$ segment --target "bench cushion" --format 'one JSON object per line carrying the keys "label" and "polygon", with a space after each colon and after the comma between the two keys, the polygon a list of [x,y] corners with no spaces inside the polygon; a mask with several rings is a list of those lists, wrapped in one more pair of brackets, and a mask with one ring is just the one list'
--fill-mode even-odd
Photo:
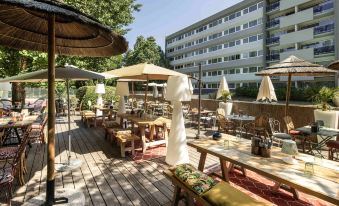
{"label": "bench cushion", "polygon": [[203,198],[212,205],[217,206],[259,206],[268,205],[266,204],[258,201],[237,189],[233,187],[228,183],[221,181],[223,182],[220,182],[211,189],[202,195],[202,199]]}
{"label": "bench cushion", "polygon": [[208,176],[202,172],[195,169],[192,165],[188,164],[182,164],[177,166],[174,173],[177,178],[186,185],[193,190],[196,194],[201,195],[213,187],[216,183],[214,179]]}

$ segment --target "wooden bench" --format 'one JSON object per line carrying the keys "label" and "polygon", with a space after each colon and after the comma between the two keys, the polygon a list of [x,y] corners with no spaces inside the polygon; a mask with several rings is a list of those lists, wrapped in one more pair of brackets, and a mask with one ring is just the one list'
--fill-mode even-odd
{"label": "wooden bench", "polygon": [[[194,199],[200,203],[205,206],[213,206],[214,204],[209,202],[207,199],[203,198],[204,195],[199,195],[197,194],[181,181],[177,178],[175,176],[173,172],[169,170],[164,170],[164,175],[172,181],[172,183],[175,187],[172,203],[173,206],[177,206],[182,198],[186,198],[187,205],[192,206],[194,205]],[[236,206],[234,205],[241,206],[253,206],[274,205],[268,201],[264,202],[260,202],[256,200],[239,190],[224,182],[221,183],[228,188],[221,191],[221,194],[219,189],[215,190],[220,195],[213,195],[213,198],[227,197],[227,203],[223,205]],[[213,188],[209,189],[205,194],[213,190]],[[240,198],[243,201],[239,201]]]}
{"label": "wooden bench", "polygon": [[[124,132],[117,132],[116,136],[117,142],[120,147],[121,155],[121,157],[125,157],[125,152],[130,151],[131,151],[133,156],[135,153],[135,140],[139,140],[141,138],[133,134],[129,133],[128,134],[125,130]],[[131,144],[131,146],[130,147],[126,147],[126,143],[127,143],[130,142]]]}

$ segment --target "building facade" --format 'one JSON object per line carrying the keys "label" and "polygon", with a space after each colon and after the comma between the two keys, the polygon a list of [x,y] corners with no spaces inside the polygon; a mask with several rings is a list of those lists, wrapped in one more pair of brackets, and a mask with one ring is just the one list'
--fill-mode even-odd
{"label": "building facade", "polygon": [[[221,77],[225,76],[231,90],[242,86],[253,87],[258,87],[262,78],[254,74],[266,67],[286,58],[291,55],[296,55],[309,61],[318,63],[326,66],[331,62],[339,57],[338,48],[339,29],[336,25],[339,20],[339,0],[245,0],[237,4],[172,34],[166,37],[166,55],[169,59],[174,70],[198,77],[198,64],[202,65],[204,88],[205,93],[211,92],[218,88]],[[334,85],[334,77],[298,77],[293,79],[295,87],[301,87],[311,84],[325,84]],[[283,84],[287,78],[272,78],[276,85]]]}

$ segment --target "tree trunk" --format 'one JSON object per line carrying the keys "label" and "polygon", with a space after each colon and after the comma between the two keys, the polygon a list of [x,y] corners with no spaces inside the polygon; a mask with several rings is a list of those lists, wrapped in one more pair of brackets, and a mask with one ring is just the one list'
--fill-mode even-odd
{"label": "tree trunk", "polygon": [[20,102],[22,107],[25,103],[25,99],[26,95],[25,91],[25,87],[24,83],[12,83],[12,103],[15,104],[16,102]]}

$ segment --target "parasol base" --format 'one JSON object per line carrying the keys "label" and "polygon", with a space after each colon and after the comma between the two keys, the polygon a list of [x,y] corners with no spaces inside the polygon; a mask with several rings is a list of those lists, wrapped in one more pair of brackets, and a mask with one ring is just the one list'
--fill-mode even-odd
{"label": "parasol base", "polygon": [[[55,204],[58,205],[62,206],[75,205],[84,206],[85,204],[85,197],[82,191],[81,190],[64,188],[63,189],[59,189],[55,190],[55,199],[58,200],[65,200],[63,201],[56,201]],[[28,206],[45,205],[46,197],[46,195],[47,194],[43,193],[39,195],[35,197],[34,197],[23,204],[23,206]]]}
{"label": "parasol base", "polygon": [[65,172],[74,170],[81,167],[82,163],[82,160],[76,159],[74,160],[70,160],[69,162],[65,163],[56,164],[55,166],[55,170],[58,172]]}

